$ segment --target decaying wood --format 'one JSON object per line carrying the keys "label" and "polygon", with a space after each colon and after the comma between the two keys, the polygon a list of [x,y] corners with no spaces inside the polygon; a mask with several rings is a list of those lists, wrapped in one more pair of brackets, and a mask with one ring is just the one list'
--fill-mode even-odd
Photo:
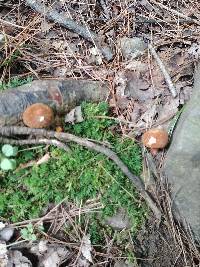
{"label": "decaying wood", "polygon": [[[88,27],[78,24],[73,19],[66,17],[66,14],[59,12],[52,8],[49,8],[45,5],[39,0],[25,0],[26,4],[37,12],[43,15],[50,20],[51,20],[66,28],[71,31],[72,31],[95,45],[100,51],[106,60],[111,60],[113,56],[111,50],[108,46],[104,45],[104,47],[101,46],[101,41],[97,34],[90,30],[89,29]],[[109,54],[108,52],[109,49]]]}
{"label": "decaying wood", "polygon": [[45,138],[55,138],[62,141],[63,142],[69,141],[74,142],[80,145],[89,149],[103,154],[113,161],[120,168],[124,175],[126,175],[135,186],[136,188],[147,203],[150,208],[153,212],[157,219],[160,220],[161,216],[161,212],[160,211],[150,196],[145,189],[145,186],[142,180],[137,176],[133,175],[126,165],[124,164],[114,151],[102,145],[96,144],[95,143],[83,138],[75,136],[75,135],[67,133],[60,133],[53,131],[48,131],[44,129],[33,129],[25,127],[11,126],[0,127],[0,135],[4,136],[11,137],[18,135],[33,135],[38,136],[42,136]]}
{"label": "decaying wood", "polygon": [[6,125],[10,125],[14,124],[20,120],[23,112],[30,105],[36,103],[43,103],[48,105],[58,112],[68,112],[72,109],[77,105],[79,105],[84,101],[92,102],[96,102],[105,101],[109,93],[109,89],[107,84],[98,81],[66,79],[67,80],[36,80],[28,84],[23,85],[18,87],[1,92],[0,97],[0,126]]}

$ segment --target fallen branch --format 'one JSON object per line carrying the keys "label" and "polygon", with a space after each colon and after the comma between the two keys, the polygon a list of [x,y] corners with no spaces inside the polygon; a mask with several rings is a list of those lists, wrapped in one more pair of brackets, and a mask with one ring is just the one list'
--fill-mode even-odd
{"label": "fallen branch", "polygon": [[4,136],[27,135],[43,136],[46,138],[55,138],[64,141],[71,141],[76,143],[89,149],[103,154],[113,161],[114,161],[116,165],[120,168],[124,175],[126,175],[134,184],[136,188],[147,203],[151,209],[158,220],[160,221],[161,216],[161,212],[160,211],[148,193],[146,192],[144,183],[143,182],[138,176],[133,175],[126,165],[125,165],[117,155],[117,154],[107,147],[100,145],[94,143],[83,138],[78,137],[74,135],[67,133],[58,133],[54,131],[48,131],[44,129],[33,129],[25,127],[11,126],[0,127],[0,135]]}
{"label": "fallen branch", "polygon": [[175,98],[177,95],[176,89],[173,84],[170,76],[165,66],[161,60],[153,46],[150,44],[149,43],[148,47],[151,53],[155,59],[159,67],[162,72],[166,82],[173,97]]}
{"label": "fallen branch", "polygon": [[97,34],[90,30],[89,29],[88,27],[77,24],[73,19],[66,17],[65,13],[59,12],[52,8],[48,8],[46,5],[42,4],[40,0],[25,0],[26,5],[27,5],[33,9],[37,12],[43,15],[47,18],[75,33],[92,43],[100,50],[102,54],[105,58],[108,61],[112,59],[113,55],[110,48],[107,46],[101,47],[100,42],[101,44],[101,41],[97,35]]}
{"label": "fallen branch", "polygon": [[174,14],[179,18],[177,19],[181,18],[185,19],[194,23],[198,25],[200,25],[200,21],[196,19],[189,17],[186,15],[182,13],[177,11],[178,10],[173,9],[154,0],[151,0],[151,2],[157,5],[161,8]]}
{"label": "fallen branch", "polygon": [[69,147],[65,144],[55,139],[50,139],[52,140],[41,138],[35,139],[31,139],[19,140],[13,139],[2,137],[0,137],[0,143],[6,144],[17,145],[36,145],[41,144],[52,145],[64,150],[67,152],[69,152],[71,151]]}
{"label": "fallen branch", "polygon": [[105,101],[109,94],[109,85],[98,81],[84,80],[67,79],[63,80],[53,79],[48,80],[35,80],[27,84],[10,89],[6,90],[0,92],[0,126],[7,125],[16,124],[16,122],[20,121],[23,113],[26,108],[31,105],[38,102],[49,105],[55,110],[57,114],[64,112],[66,113],[76,107],[74,106],[80,105],[83,101],[94,102],[98,102]]}

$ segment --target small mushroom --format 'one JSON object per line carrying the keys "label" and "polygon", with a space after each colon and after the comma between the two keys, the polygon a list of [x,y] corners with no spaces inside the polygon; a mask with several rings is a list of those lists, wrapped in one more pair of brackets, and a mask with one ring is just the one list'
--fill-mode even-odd
{"label": "small mushroom", "polygon": [[148,147],[153,155],[157,154],[157,153],[159,149],[163,149],[168,143],[168,133],[164,129],[154,128],[153,128],[144,133],[142,137],[142,142],[144,146]]}
{"label": "small mushroom", "polygon": [[36,103],[34,104],[29,106],[24,112],[22,118],[25,125],[31,128],[46,128],[50,126],[53,122],[54,118],[54,114],[52,109],[47,105],[40,103]]}

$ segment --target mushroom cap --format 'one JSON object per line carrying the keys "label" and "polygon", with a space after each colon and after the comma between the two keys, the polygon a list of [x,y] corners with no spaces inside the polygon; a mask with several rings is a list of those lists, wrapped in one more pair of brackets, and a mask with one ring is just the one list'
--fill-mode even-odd
{"label": "mushroom cap", "polygon": [[40,103],[35,103],[26,108],[26,109],[23,114],[22,118],[25,125],[31,128],[44,128],[49,127],[52,123],[54,119],[54,114],[52,109],[48,106],[44,104]]}
{"label": "mushroom cap", "polygon": [[156,128],[152,129],[151,129],[144,133],[142,137],[142,142],[144,145],[145,146],[149,148],[161,149],[165,147],[167,145],[168,141],[168,134],[165,130]]}

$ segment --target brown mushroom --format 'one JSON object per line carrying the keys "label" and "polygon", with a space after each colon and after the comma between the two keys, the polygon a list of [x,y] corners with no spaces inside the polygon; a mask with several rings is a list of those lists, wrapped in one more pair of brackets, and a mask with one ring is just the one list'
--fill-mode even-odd
{"label": "brown mushroom", "polygon": [[162,148],[166,147],[166,146],[168,142],[168,134],[164,129],[154,128],[153,128],[144,133],[142,137],[142,141],[143,145],[151,149],[151,153],[155,155],[158,151],[158,149],[162,149]]}
{"label": "brown mushroom", "polygon": [[22,118],[25,125],[31,128],[46,128],[50,126],[53,122],[54,118],[54,114],[52,109],[48,106],[44,104],[40,103],[36,103],[28,107],[27,108],[24,112]]}

